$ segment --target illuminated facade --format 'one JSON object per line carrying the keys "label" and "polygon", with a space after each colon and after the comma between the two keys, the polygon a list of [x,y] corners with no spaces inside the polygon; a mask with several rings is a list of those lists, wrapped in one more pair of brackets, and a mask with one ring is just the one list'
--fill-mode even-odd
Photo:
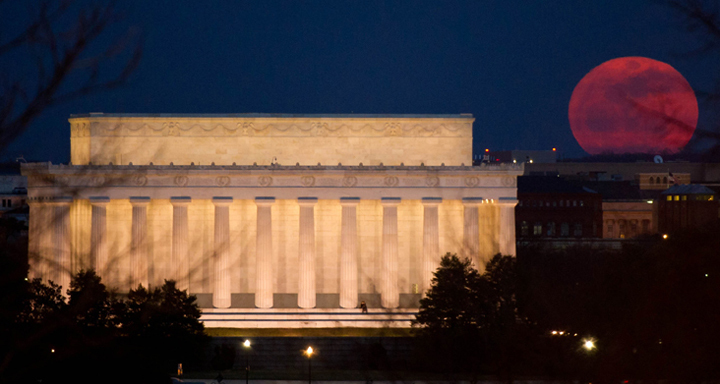
{"label": "illuminated facade", "polygon": [[54,280],[66,287],[72,272],[93,266],[107,283],[123,292],[139,284],[155,286],[170,278],[197,296],[202,306],[218,308],[355,308],[362,299],[371,307],[396,308],[413,307],[428,285],[442,253],[452,252],[471,257],[478,266],[495,253],[515,254],[514,212],[517,176],[522,175],[522,165],[471,166],[472,116],[256,115],[211,116],[90,114],[70,117],[72,165],[25,164],[22,173],[28,177],[31,275]]}

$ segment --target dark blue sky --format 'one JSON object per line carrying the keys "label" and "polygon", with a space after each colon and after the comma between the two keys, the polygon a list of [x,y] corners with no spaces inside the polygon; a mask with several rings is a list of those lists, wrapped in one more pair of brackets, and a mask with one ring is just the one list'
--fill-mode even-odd
{"label": "dark blue sky", "polygon": [[[49,109],[1,157],[6,160],[22,154],[28,159],[67,162],[69,158],[69,114],[74,113],[288,113],[439,114],[472,113],[475,117],[474,147],[496,150],[558,148],[564,156],[577,157],[585,154],[571,135],[566,110],[574,86],[588,71],[605,61],[622,56],[644,56],[666,62],[682,73],[696,90],[709,88],[712,78],[712,59],[685,58],[681,54],[694,44],[693,38],[681,31],[678,20],[667,8],[647,0],[455,1],[222,1],[122,0],[117,4],[126,16],[121,27],[138,27],[144,37],[144,53],[139,67],[124,87]],[[706,124],[706,113],[701,105],[700,125]]]}

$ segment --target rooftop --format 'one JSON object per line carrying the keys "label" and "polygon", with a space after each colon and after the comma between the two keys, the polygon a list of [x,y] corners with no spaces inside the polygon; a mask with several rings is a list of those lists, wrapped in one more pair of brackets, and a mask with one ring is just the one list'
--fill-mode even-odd
{"label": "rooftop", "polygon": [[465,113],[461,114],[439,114],[435,115],[429,114],[288,114],[254,113],[222,114],[147,114],[125,113],[112,113],[92,112],[94,113],[76,114],[71,114],[71,118],[107,117],[110,118],[376,118],[380,119],[395,118],[444,118],[467,119],[474,119],[473,115]]}
{"label": "rooftop", "polygon": [[681,195],[679,194],[693,195],[691,194],[714,195],[715,193],[713,190],[705,186],[698,184],[687,184],[683,185],[675,185],[662,192],[663,195],[676,194]]}

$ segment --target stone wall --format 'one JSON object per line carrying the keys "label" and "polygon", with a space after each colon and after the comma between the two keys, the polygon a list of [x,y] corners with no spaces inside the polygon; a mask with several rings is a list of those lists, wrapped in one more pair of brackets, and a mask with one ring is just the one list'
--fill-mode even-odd
{"label": "stone wall", "polygon": [[470,115],[425,116],[421,115],[378,116],[288,115],[240,115],[231,117],[213,116],[146,116],[91,114],[71,118],[71,162],[78,165],[92,164],[141,165],[153,164],[200,165],[258,164],[307,165],[336,165],[340,163],[347,165],[401,165],[426,165],[430,166],[472,164],[472,125],[474,118]]}

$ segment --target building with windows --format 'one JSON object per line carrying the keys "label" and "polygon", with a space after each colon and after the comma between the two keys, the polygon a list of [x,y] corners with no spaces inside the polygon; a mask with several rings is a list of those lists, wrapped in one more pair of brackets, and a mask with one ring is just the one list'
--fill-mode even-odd
{"label": "building with windows", "polygon": [[718,220],[719,212],[719,206],[714,191],[707,187],[702,185],[692,184],[686,185],[675,185],[662,192],[657,204],[657,220],[659,233],[666,234],[685,228],[699,227],[708,223],[713,222]]}
{"label": "building with windows", "polygon": [[529,241],[543,239],[550,239],[561,240],[565,239],[602,238],[602,196],[594,190],[569,182],[562,178],[554,176],[523,176],[518,179],[518,205],[516,209],[516,235],[520,241]]}
{"label": "building with windows", "polygon": [[[247,327],[408,326],[421,294],[427,289],[442,254],[451,252],[471,258],[480,268],[494,253],[515,254],[516,179],[523,171],[522,163],[472,166],[472,115],[136,115],[90,114],[70,117],[72,164],[26,163],[21,170],[28,179],[30,261],[32,277],[51,279],[67,287],[71,274],[83,268],[95,268],[107,284],[124,292],[138,284],[156,286],[170,278],[199,298],[206,326]],[[572,222],[567,229],[559,222],[556,231],[580,236],[593,231],[589,224]],[[371,309],[371,317],[357,318],[355,308],[362,299]],[[567,200],[578,210],[578,204],[596,204],[590,200]]]}

